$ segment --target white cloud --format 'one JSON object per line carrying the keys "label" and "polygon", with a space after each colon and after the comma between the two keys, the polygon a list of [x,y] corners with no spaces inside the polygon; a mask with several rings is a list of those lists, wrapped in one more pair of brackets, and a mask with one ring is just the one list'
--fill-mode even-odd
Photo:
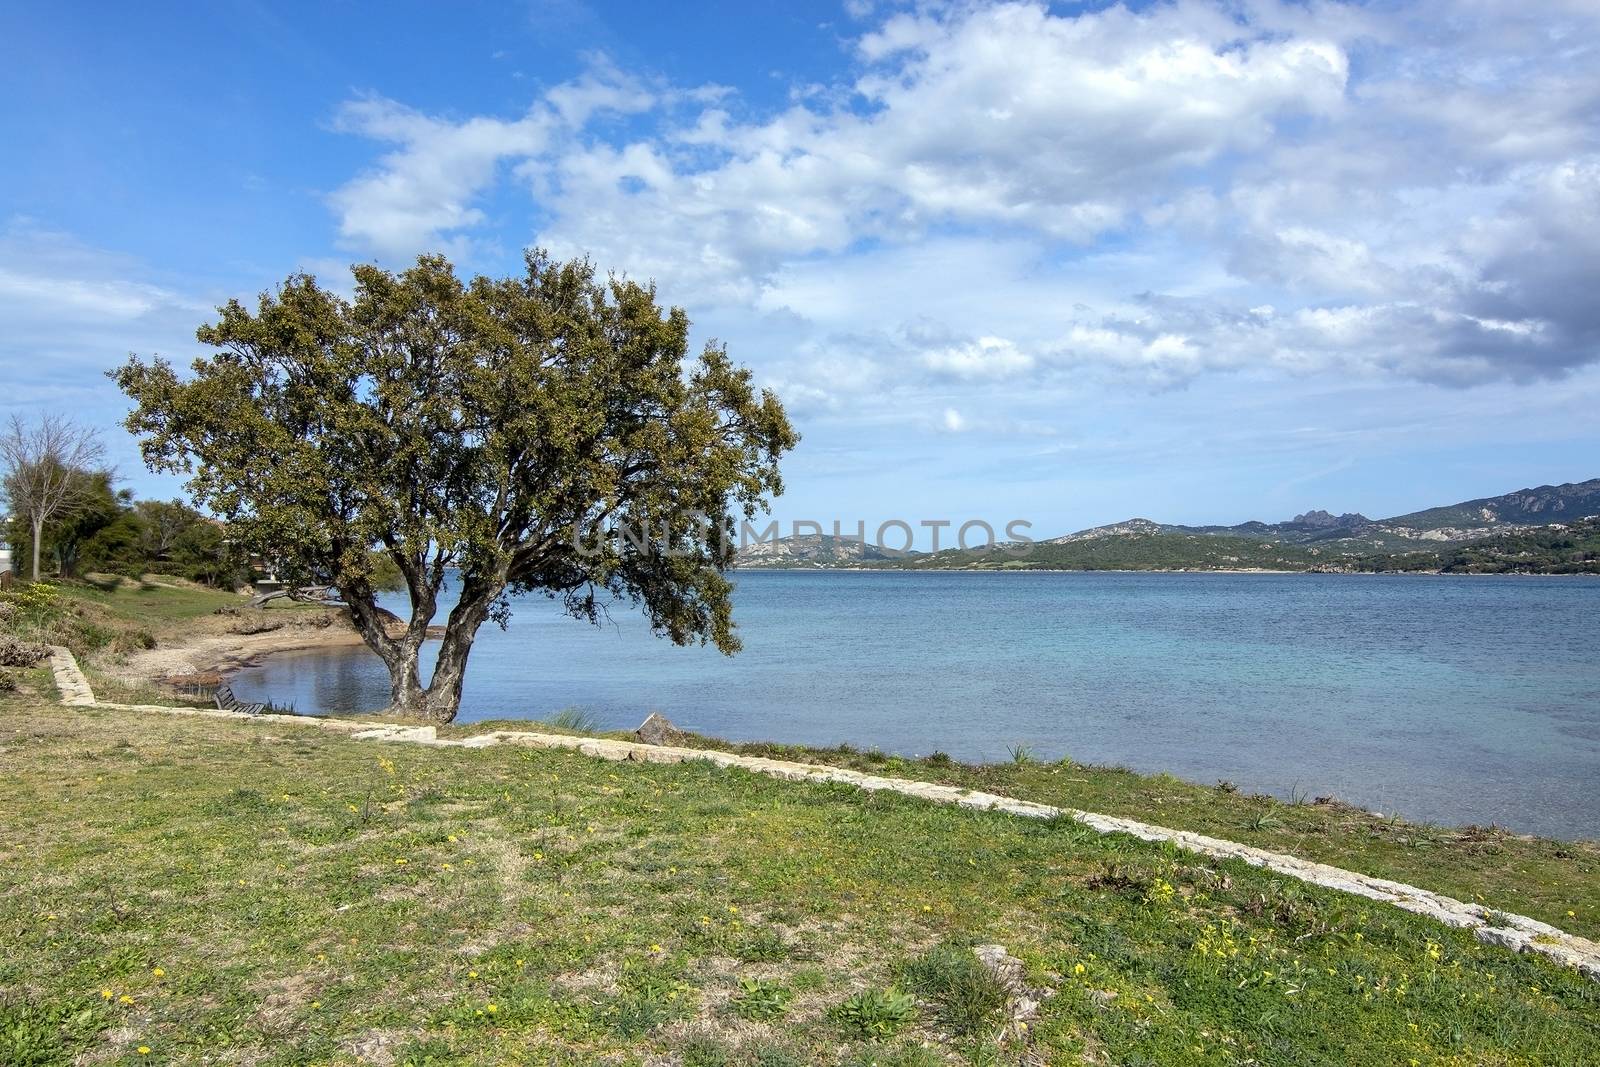
{"label": "white cloud", "polygon": [[425,115],[392,100],[372,95],[347,102],[336,116],[336,128],[400,146],[380,159],[376,167],[335,191],[328,200],[339,217],[339,234],[345,246],[400,260],[422,251],[441,249],[465,256],[464,233],[486,220],[475,200],[498,179],[503,164],[539,156],[564,136],[601,114],[641,112],[658,103],[655,95],[599,59],[593,68],[579,79],[553,87],[520,118],[507,120],[478,116],[457,121]]}
{"label": "white cloud", "polygon": [[[815,411],[876,408],[912,419],[942,410],[951,387],[967,398],[1118,376],[1155,387],[1177,386],[1209,372],[1397,376],[1451,384],[1557,376],[1600,357],[1594,280],[1600,273],[1600,123],[1600,11],[1587,4],[1462,2],[1444,19],[1436,11],[1325,2],[1179,0],[1134,11],[1118,6],[1066,15],[1033,3],[934,5],[880,16],[865,2],[850,11],[865,22],[849,79],[827,87],[795,86],[788,107],[754,116],[727,90],[665,88],[606,66],[540,96],[519,119],[425,117],[388,101],[356,101],[346,125],[399,146],[332,199],[351,245],[393,256],[442,245],[466,250],[485,222],[483,198],[511,173],[548,219],[528,240],[659,280],[665,296],[764,340],[762,373]],[[616,127],[605,116],[647,112],[647,122]]]}
{"label": "white cloud", "polygon": [[337,123],[341,129],[403,146],[382,158],[377,168],[345,185],[329,198],[340,217],[339,232],[343,245],[387,257],[404,258],[418,251],[446,247],[461,231],[483,222],[484,214],[472,201],[496,178],[496,170],[505,159],[526,157],[545,148],[555,118],[543,107],[511,122],[477,117],[458,124],[428,117],[383,98],[369,98],[345,104]]}
{"label": "white cloud", "polygon": [[0,320],[7,324],[0,342],[10,387],[55,388],[72,379],[84,386],[84,368],[97,369],[122,358],[130,351],[192,340],[194,329],[214,311],[213,305],[148,279],[151,271],[130,259],[88,246],[66,234],[46,229],[25,218],[13,218],[0,231]]}
{"label": "white cloud", "polygon": [[181,365],[199,348],[194,339],[195,327],[214,318],[217,301],[197,296],[189,284],[172,282],[137,260],[95,247],[24,218],[13,218],[0,227],[0,369],[0,418],[13,412],[29,417],[42,408],[60,412],[104,432],[110,462],[122,476],[138,478],[155,493],[168,494],[176,489],[175,479],[143,477],[141,460],[133,441],[117,426],[128,411],[127,399],[104,378],[104,371],[121,363],[131,353],[164,355]]}
{"label": "white cloud", "polygon": [[966,379],[1011,377],[1032,368],[1035,362],[1032,356],[1018,349],[1014,343],[1003,338],[985,336],[972,341],[928,350],[923,353],[922,362],[931,370]]}

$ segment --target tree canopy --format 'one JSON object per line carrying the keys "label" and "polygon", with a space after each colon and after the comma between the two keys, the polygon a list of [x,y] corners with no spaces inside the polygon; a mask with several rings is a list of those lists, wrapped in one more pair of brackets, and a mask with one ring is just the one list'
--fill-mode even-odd
{"label": "tree canopy", "polygon": [[[471,641],[484,620],[507,621],[510,595],[537,590],[556,598],[576,617],[595,620],[615,598],[637,603],[658,633],[680,644],[708,640],[727,653],[737,651],[726,572],[735,550],[726,528],[741,515],[752,518],[782,488],[777,461],[797,440],[780,403],[714,342],[690,358],[686,313],[657,306],[654,288],[614,277],[601,280],[587,261],[558,263],[532,252],[520,277],[462,281],[444,257],[426,256],[398,275],[369,265],[354,266],[355,292],[348,301],[307,275],[293,275],[250,310],[233,300],[196,337],[214,350],[182,377],[167,361],[132,358],[112,375],[137,405],[127,420],[152,468],[186,472],[195,500],[226,520],[230,536],[276,563],[290,581],[326,582],[339,590],[365,640],[390,669],[393,711],[438,721],[454,718]],[[410,601],[410,618],[388,626],[375,601],[381,561],[399,569]],[[421,686],[418,658],[450,573],[455,591],[430,685]]]}

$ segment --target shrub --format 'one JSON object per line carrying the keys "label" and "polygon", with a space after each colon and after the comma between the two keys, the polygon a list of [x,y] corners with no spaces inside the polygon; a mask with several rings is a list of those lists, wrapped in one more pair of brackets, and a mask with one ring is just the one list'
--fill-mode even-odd
{"label": "shrub", "polygon": [[44,582],[20,583],[0,596],[0,600],[10,608],[13,615],[35,619],[42,619],[54,613],[59,608],[59,590],[52,584]]}
{"label": "shrub", "polygon": [[832,1009],[830,1014],[846,1033],[852,1036],[870,1040],[891,1039],[916,1019],[916,1004],[912,996],[891,987],[883,990],[873,989],[863,990]]}
{"label": "shrub", "polygon": [[11,635],[0,635],[0,667],[28,667],[47,656],[49,651],[44,645],[22,640]]}
{"label": "shrub", "polygon": [[152,649],[156,647],[156,638],[148,631],[140,629],[119,631],[112,640],[112,648],[118,652],[127,652]]}
{"label": "shrub", "polygon": [[6,670],[0,669],[0,692],[14,692],[18,686],[16,678],[10,671]]}

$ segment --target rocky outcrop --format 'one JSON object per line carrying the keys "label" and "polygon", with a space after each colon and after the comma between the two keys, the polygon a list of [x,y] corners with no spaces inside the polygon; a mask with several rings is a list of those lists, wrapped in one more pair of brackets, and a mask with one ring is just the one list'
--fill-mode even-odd
{"label": "rocky outcrop", "polygon": [[[1144,536],[1162,533],[1170,528],[1151,520],[1142,518],[1134,518],[1118,523],[1090,528],[1041,542],[1048,544],[1067,544],[1120,536]],[[1187,529],[1179,527],[1173,527],[1169,529]]]}
{"label": "rocky outcrop", "polygon": [[736,558],[736,567],[755,567],[833,566],[847,564],[904,559],[917,553],[886,549],[854,537],[823,535],[798,535],[771,540],[754,541],[739,548]]}
{"label": "rocky outcrop", "polygon": [[1359,526],[1371,522],[1365,516],[1358,513],[1347,513],[1336,516],[1324,510],[1313,510],[1296,516],[1285,525],[1321,530]]}

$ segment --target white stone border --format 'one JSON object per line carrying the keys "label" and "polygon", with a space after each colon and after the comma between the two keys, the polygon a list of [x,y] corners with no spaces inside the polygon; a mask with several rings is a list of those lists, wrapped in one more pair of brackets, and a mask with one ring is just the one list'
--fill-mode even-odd
{"label": "white stone border", "polygon": [[590,737],[503,730],[460,739],[439,739],[434,726],[409,726],[273,713],[255,716],[219,710],[154,705],[128,705],[98,702],[68,648],[51,646],[51,663],[64,705],[230,719],[323,729],[347,734],[354,739],[473,749],[504,744],[573,751],[599,759],[671,764],[697,760],[790,781],[848,784],[867,791],[888,791],[928,801],[1039,819],[1067,817],[1103,833],[1124,833],[1150,842],[1168,842],[1210,858],[1240,860],[1314,885],[1350,893],[1432,918],[1451,927],[1471,929],[1480,941],[1515,951],[1537,953],[1600,981],[1600,944],[1527,917],[1497,911],[1419,888],[1217,838],[1079,810],[1035,803],[946,785],[874,775],[841,768],[707,750]]}

